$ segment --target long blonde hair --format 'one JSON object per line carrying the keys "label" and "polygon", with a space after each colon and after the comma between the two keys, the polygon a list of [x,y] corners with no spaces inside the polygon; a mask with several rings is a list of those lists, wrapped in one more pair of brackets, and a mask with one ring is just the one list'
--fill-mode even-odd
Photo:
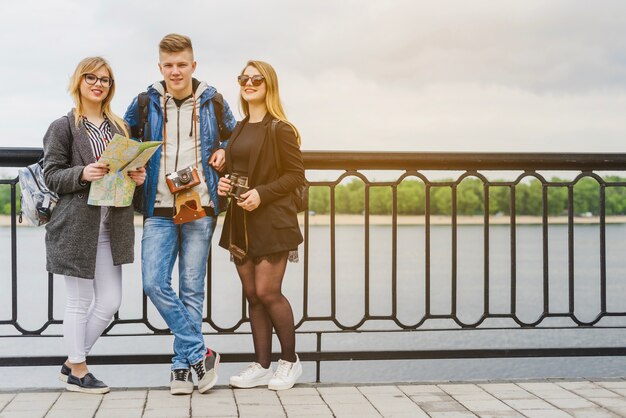
{"label": "long blonde hair", "polygon": [[[92,73],[104,66],[108,72],[111,79],[114,80],[114,76],[111,68],[108,62],[103,57],[88,57],[80,61],[70,79],[68,90],[73,99],[76,108],[75,115],[75,124],[77,127],[84,110],[80,90],[80,85],[85,74]],[[102,113],[111,121],[115,124],[117,128],[123,132],[125,136],[129,136],[126,126],[123,119],[114,114],[111,109],[111,102],[114,96],[115,90],[115,83],[113,82],[109,88],[108,94],[101,104]]]}
{"label": "long blonde hair", "polygon": [[[299,133],[295,126],[288,121],[281,103],[279,92],[278,79],[277,75],[273,67],[266,62],[254,60],[249,60],[241,72],[243,74],[246,68],[251,66],[257,69],[265,79],[266,89],[265,104],[268,112],[275,118],[288,124],[294,130],[299,146],[301,143],[301,138]],[[245,117],[249,117],[249,105],[240,94],[240,107]]]}

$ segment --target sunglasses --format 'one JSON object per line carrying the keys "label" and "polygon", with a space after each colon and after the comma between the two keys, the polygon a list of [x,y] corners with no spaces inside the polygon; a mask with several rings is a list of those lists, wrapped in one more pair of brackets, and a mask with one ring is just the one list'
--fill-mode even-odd
{"label": "sunglasses", "polygon": [[89,73],[83,75],[86,83],[90,85],[95,85],[97,81],[100,81],[102,87],[108,88],[109,86],[110,88],[113,83],[113,79],[109,77],[97,77],[96,75]]}
{"label": "sunglasses", "polygon": [[263,83],[265,79],[264,76],[260,75],[249,76],[247,75],[239,75],[237,79],[240,86],[245,86],[248,82],[250,79],[253,86],[259,86]]}

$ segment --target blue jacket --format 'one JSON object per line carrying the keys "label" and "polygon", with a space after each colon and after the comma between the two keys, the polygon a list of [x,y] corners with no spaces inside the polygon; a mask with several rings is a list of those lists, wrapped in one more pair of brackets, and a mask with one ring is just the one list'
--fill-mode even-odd
{"label": "blue jacket", "polygon": [[[236,121],[226,101],[224,101],[222,132],[219,131],[212,99],[217,92],[214,87],[209,86],[200,97],[200,105],[198,109],[200,121],[200,127],[199,131],[202,165],[206,183],[211,200],[213,202],[215,215],[225,208],[225,199],[219,199],[217,193],[217,186],[219,175],[208,163],[210,156],[220,148],[226,148],[227,140],[235,127]],[[162,148],[158,149],[147,165],[147,173],[145,182],[143,186],[143,199],[142,212],[144,216],[149,217],[153,216],[155,199],[156,195]],[[148,123],[151,136],[150,140],[163,141],[163,113],[161,107],[161,94],[153,85],[147,89],[149,99],[148,110]],[[139,120],[138,107],[138,98],[134,97],[125,114],[124,118],[131,128],[137,125]]]}

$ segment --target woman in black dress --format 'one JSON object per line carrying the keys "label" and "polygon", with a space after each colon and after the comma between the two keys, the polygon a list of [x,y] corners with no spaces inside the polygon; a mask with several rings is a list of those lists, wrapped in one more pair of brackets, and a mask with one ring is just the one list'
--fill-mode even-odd
{"label": "woman in black dress", "polygon": [[[287,121],[281,104],[276,73],[269,64],[259,61],[249,61],[239,77],[241,106],[245,117],[234,130],[226,151],[227,172],[247,181],[248,188],[237,188],[241,193],[236,200],[233,196],[227,213],[219,245],[230,250],[238,272],[248,304],[256,360],[237,376],[231,377],[230,384],[235,387],[246,388],[267,385],[269,389],[280,390],[291,388],[303,372],[295,348],[295,330],[293,313],[289,302],[282,293],[281,288],[287,262],[297,260],[297,247],[303,240],[299,226],[293,191],[304,182],[304,168],[299,147],[300,141],[298,130]],[[281,358],[275,373],[271,367],[272,329],[275,330],[281,345]],[[218,185],[218,194],[224,196],[236,191],[229,178],[222,177]]]}

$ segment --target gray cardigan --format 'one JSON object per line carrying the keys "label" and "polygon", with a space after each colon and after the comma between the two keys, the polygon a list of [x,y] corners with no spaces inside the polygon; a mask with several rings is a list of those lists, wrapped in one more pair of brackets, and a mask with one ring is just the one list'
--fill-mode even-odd
{"label": "gray cardigan", "polygon": [[[90,183],[81,184],[80,180],[84,166],[96,161],[89,140],[87,132],[82,123],[74,124],[74,112],[70,111],[68,115],[55,120],[50,126],[44,137],[44,177],[48,187],[59,194],[59,200],[52,213],[50,222],[46,224],[46,239],[47,271],[55,274],[72,276],[89,279],[94,278],[99,231],[101,207],[87,205]],[[111,208],[110,215],[111,239],[111,247],[114,266],[134,262],[134,240],[133,207]],[[111,130],[115,133],[121,133],[112,122]]]}

